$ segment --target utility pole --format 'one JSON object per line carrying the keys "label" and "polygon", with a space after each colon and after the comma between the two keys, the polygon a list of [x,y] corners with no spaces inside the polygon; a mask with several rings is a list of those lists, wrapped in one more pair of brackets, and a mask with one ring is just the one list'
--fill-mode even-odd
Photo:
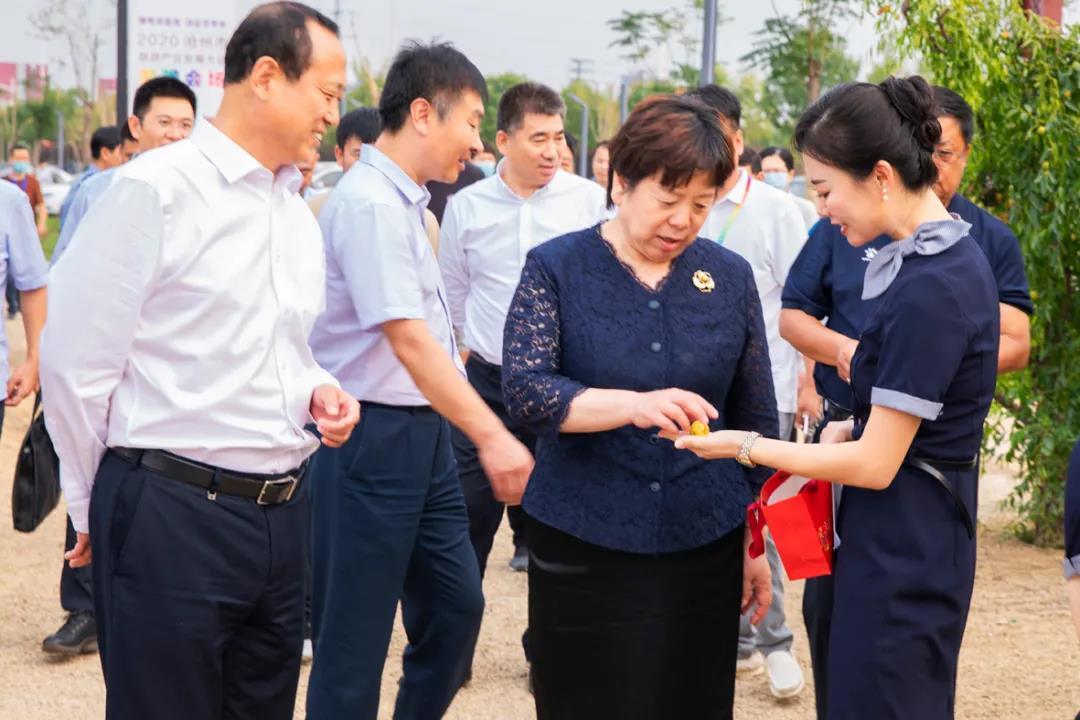
{"label": "utility pole", "polygon": [[629,96],[632,84],[636,82],[640,82],[644,77],[645,74],[643,70],[639,70],[632,73],[622,76],[620,83],[620,125],[626,118],[629,111]]}
{"label": "utility pole", "polygon": [[717,14],[717,0],[704,0],[704,15],[702,64],[700,76],[700,85],[713,84],[716,59],[716,36]]}
{"label": "utility pole", "polygon": [[589,141],[589,107],[586,102],[574,93],[568,93],[568,97],[582,108],[582,115],[580,135],[578,147],[578,174],[583,177],[587,177],[587,169]]}
{"label": "utility pole", "polygon": [[575,81],[581,81],[584,75],[588,74],[592,70],[591,66],[593,62],[591,59],[585,58],[570,58],[570,60],[572,67],[571,71],[574,76]]}
{"label": "utility pole", "polygon": [[117,63],[116,94],[116,111],[117,125],[127,122],[128,110],[127,104],[128,88],[127,46],[128,40],[128,0],[117,0],[117,34],[118,39],[117,46],[118,50]]}

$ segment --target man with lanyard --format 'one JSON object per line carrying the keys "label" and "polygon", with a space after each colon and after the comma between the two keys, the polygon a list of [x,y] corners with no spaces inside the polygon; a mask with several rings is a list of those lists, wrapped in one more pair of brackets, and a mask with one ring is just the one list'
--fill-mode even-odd
{"label": "man with lanyard", "polygon": [[[509,420],[503,403],[501,379],[503,328],[528,250],[550,239],[597,223],[606,216],[606,193],[596,184],[560,169],[564,137],[565,104],[556,91],[537,83],[523,83],[508,89],[499,102],[496,143],[503,158],[494,175],[457,192],[447,205],[441,235],[440,263],[455,331],[462,337],[469,382],[512,433],[532,451],[536,438]],[[460,431],[454,433],[455,457],[469,515],[471,541],[483,576],[496,532],[502,520],[504,504],[494,496],[473,443]],[[521,559],[525,570],[528,556],[521,508],[509,507],[507,511],[514,534],[515,560]]]}
{"label": "man with lanyard", "polygon": [[[812,377],[823,402],[820,410],[821,424],[851,418],[850,363],[873,301],[862,301],[863,281],[867,264],[891,239],[884,235],[857,249],[849,245],[837,226],[819,220],[793,267],[784,288],[780,326],[782,336],[815,364]],[[1030,315],[1033,309],[1018,240],[1004,223],[957,193],[970,152],[974,129],[974,112],[962,97],[947,88],[933,88],[943,134],[933,156],[939,175],[934,190],[948,210],[972,225],[969,233],[987,255],[997,286],[1002,323],[998,365],[999,374],[1023,369],[1027,365],[1030,348]],[[831,630],[832,580],[827,576],[808,580],[804,594],[803,609],[810,645],[819,720],[826,720],[828,642]]]}
{"label": "man with lanyard", "polygon": [[[791,433],[795,417],[797,376],[801,360],[795,349],[779,336],[780,296],[790,268],[806,240],[806,227],[798,208],[791,196],[756,179],[745,169],[739,168],[718,193],[718,198],[700,233],[743,257],[751,266],[761,302],[776,396],[780,438],[787,439]],[[805,684],[803,673],[791,651],[794,636],[786,622],[783,598],[783,573],[776,547],[769,539],[766,550],[772,572],[773,602],[765,619],[754,629],[750,622],[746,613],[741,620],[738,667],[740,672],[755,673],[767,668],[771,693],[778,699],[792,698],[801,692]],[[744,142],[740,127],[741,107],[737,97],[727,89],[707,84],[688,93],[717,111],[731,134],[736,155],[744,152]]]}
{"label": "man with lanyard", "polygon": [[475,555],[469,541],[468,517],[453,454],[449,421],[477,445],[480,461],[499,501],[518,504],[533,464],[531,455],[467,382],[455,339],[443,281],[423,224],[429,181],[455,182],[470,157],[482,148],[479,133],[487,90],[481,72],[450,44],[408,44],[398,53],[389,70],[380,99],[382,131],[375,143],[362,148],[360,161],[339,181],[320,214],[327,259],[327,307],[310,337],[316,358],[364,403],[364,416],[353,440],[339,450],[320,451],[312,462],[314,529],[313,595],[314,659],[306,704],[310,718],[376,718],[381,680],[398,603],[409,640],[394,716],[400,720],[442,717],[465,677],[483,614],[482,588]]}
{"label": "man with lanyard", "polygon": [[[184,83],[174,78],[165,76],[152,79],[142,84],[136,91],[133,101],[132,115],[128,117],[127,122],[130,134],[137,140],[139,154],[184,139],[190,135],[195,122],[196,108],[196,98],[192,90]],[[116,167],[97,173],[85,180],[74,193],[50,263],[54,266],[66,250],[80,222],[94,203],[109,187],[117,172]]]}
{"label": "man with lanyard", "polygon": [[123,137],[119,127],[110,125],[97,128],[91,136],[91,161],[83,172],[72,183],[60,209],[59,216],[59,224],[63,226],[70,206],[77,192],[84,182],[97,173],[121,165],[125,160],[123,150]]}
{"label": "man with lanyard", "polygon": [[324,259],[317,222],[296,193],[301,178],[295,166],[320,144],[327,128],[335,123],[346,77],[345,55],[332,20],[297,2],[277,2],[259,6],[242,21],[225,48],[224,98],[213,121],[202,120],[190,138],[140,157],[122,168],[82,221],[65,259],[53,268],[41,373],[47,422],[61,461],[61,480],[78,541],[66,556],[74,567],[92,563],[99,647],[107,690],[106,713],[108,720],[253,718],[283,720],[293,717],[302,643],[304,568],[311,533],[308,495],[297,490],[319,438],[305,427],[314,422],[324,445],[342,445],[359,419],[359,406],[313,358],[307,337],[324,304]]}

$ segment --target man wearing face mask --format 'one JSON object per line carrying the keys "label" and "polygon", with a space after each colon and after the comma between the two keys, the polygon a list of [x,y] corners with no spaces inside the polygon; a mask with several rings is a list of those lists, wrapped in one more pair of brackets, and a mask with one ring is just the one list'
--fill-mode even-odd
{"label": "man wearing face mask", "polygon": [[[862,300],[865,270],[879,249],[893,241],[885,234],[856,249],[849,244],[838,226],[822,220],[811,229],[806,245],[793,266],[782,295],[781,335],[814,363],[812,375],[819,398],[817,405],[823,422],[843,421],[851,417],[850,362],[875,302]],[[974,112],[962,97],[945,87],[933,88],[942,135],[932,156],[939,176],[932,188],[947,210],[971,225],[969,233],[988,258],[997,287],[1000,315],[999,374],[1026,368],[1030,347],[1029,315],[1034,311],[1018,240],[1005,224],[958,193],[974,133]],[[833,582],[831,576],[808,579],[804,592],[803,609],[812,659],[819,720],[825,720],[828,679],[825,674],[830,632]]]}
{"label": "man wearing face mask", "polygon": [[488,142],[483,141],[483,150],[474,156],[472,163],[482,170],[485,177],[491,177],[495,172],[497,161],[497,156],[494,148]]}
{"label": "man wearing face mask", "polygon": [[819,219],[814,203],[791,193],[791,186],[795,176],[795,166],[793,154],[785,148],[772,146],[766,148],[759,153],[763,175],[762,179],[765,183],[790,194],[795,201],[804,219],[808,231]]}
{"label": "man wearing face mask", "polygon": [[[718,192],[718,198],[699,234],[737,253],[749,262],[761,302],[776,400],[780,439],[788,439],[793,428],[798,374],[802,361],[795,349],[779,335],[779,321],[781,293],[790,268],[806,240],[806,227],[791,196],[753,178],[750,171],[740,167]],[[791,651],[793,634],[786,622],[783,589],[783,575],[775,546],[770,539],[766,548],[772,575],[773,602],[765,619],[756,628],[752,627],[747,614],[743,616],[740,630],[738,667],[740,672],[755,674],[766,668],[772,694],[780,700],[799,695],[805,684],[802,671]],[[740,126],[741,108],[738,98],[728,89],[707,84],[688,93],[718,112],[733,142],[736,154],[741,156],[745,148]]]}
{"label": "man wearing face mask", "polygon": [[[307,158],[336,120],[346,78],[345,53],[332,20],[298,2],[276,2],[259,6],[241,22],[225,48],[224,97],[213,121],[200,122],[189,138],[141,156],[114,172],[114,179],[83,219],[65,258],[52,269],[41,373],[47,423],[61,461],[61,479],[78,542],[65,556],[73,566],[90,566],[94,574],[94,603],[109,720],[253,718],[283,720],[293,717],[302,643],[304,565],[310,539],[310,504],[303,488],[307,459],[321,441],[306,425],[314,423],[324,445],[344,444],[359,418],[359,406],[313,358],[307,336],[324,305],[325,267],[318,226],[296,191],[301,180],[295,165]],[[141,126],[143,142],[155,112],[150,101]],[[165,136],[178,117],[154,121]],[[174,112],[191,113],[191,104],[184,98]]]}
{"label": "man wearing face mask", "polygon": [[[607,217],[605,192],[596,184],[560,169],[564,138],[565,105],[556,91],[538,83],[522,83],[505,91],[498,108],[496,143],[503,158],[494,175],[457,193],[447,206],[441,236],[440,264],[455,329],[462,337],[469,381],[491,409],[531,451],[536,438],[508,418],[502,397],[501,376],[503,328],[528,250],[552,238],[593,225]],[[491,486],[479,462],[476,448],[460,431],[454,435],[455,456],[470,518],[470,538],[483,576],[496,531],[502,521],[504,504],[493,497]],[[528,553],[520,507],[509,507],[508,514],[514,533],[515,554],[511,568],[527,569]]]}
{"label": "man wearing face mask", "polygon": [[[137,89],[133,102],[133,114],[126,120],[130,133],[138,141],[138,152],[143,153],[158,147],[189,137],[195,122],[196,108],[196,98],[191,88],[177,79],[169,77],[158,77],[148,81]],[[116,167],[95,174],[81,185],[72,201],[51,259],[54,266],[66,250],[79,224],[90,208],[111,184],[116,176]]]}
{"label": "man wearing face mask", "polygon": [[9,160],[11,164],[11,172],[6,176],[7,180],[18,187],[26,196],[35,215],[37,232],[39,236],[45,236],[48,214],[47,209],[39,181],[33,174],[30,149],[25,143],[17,142],[11,148],[9,152]]}

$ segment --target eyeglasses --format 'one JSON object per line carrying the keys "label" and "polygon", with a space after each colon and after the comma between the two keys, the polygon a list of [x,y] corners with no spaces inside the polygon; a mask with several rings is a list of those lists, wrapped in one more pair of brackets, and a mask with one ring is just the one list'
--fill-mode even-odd
{"label": "eyeglasses", "polygon": [[938,148],[933,151],[933,157],[944,164],[951,164],[959,158],[961,154],[954,151]]}

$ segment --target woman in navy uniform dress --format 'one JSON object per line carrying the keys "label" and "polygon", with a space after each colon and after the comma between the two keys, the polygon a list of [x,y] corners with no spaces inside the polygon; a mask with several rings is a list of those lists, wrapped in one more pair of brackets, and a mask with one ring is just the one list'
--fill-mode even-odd
{"label": "woman in navy uniform dress", "polygon": [[968,233],[970,225],[949,214],[930,188],[937,175],[931,155],[940,136],[929,86],[918,76],[874,84],[854,83],[835,88],[806,111],[796,128],[795,139],[830,221],[840,226],[851,245],[861,246],[884,232],[894,239],[868,265],[863,298],[877,298],[852,361],[853,420],[827,426],[820,445],[801,445],[757,438],[753,432],[721,431],[706,437],[679,437],[675,444],[709,458],[732,457],[843,485],[836,525],[839,541],[835,554],[833,616],[828,657],[828,717],[834,720],[953,719],[958,656],[971,598],[975,570],[976,460],[995,384],[1000,320],[994,278],[984,254]]}

